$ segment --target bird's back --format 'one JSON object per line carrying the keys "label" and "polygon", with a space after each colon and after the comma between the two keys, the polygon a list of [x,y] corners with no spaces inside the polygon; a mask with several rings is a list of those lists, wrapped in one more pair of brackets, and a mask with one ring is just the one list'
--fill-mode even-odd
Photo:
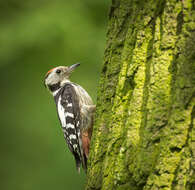
{"label": "bird's back", "polygon": [[76,92],[78,97],[79,97],[79,104],[82,105],[93,105],[93,102],[91,98],[84,88],[79,85],[75,83],[72,83],[73,86]]}

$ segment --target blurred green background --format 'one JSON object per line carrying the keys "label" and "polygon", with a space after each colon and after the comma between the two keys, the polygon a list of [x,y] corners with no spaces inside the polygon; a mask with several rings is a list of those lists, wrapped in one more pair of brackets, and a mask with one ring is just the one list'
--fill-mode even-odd
{"label": "blurred green background", "polygon": [[43,81],[45,73],[52,68],[61,65],[70,65],[80,61],[81,65],[75,72],[72,77],[72,81],[78,83],[84,87],[96,102],[96,95],[106,38],[106,29],[108,9],[110,2],[106,0],[73,0],[69,1],[61,0],[0,0],[0,84],[1,88],[0,99],[1,103],[0,130],[0,143],[1,147],[0,162],[0,189],[5,190],[51,190],[55,189],[62,190],[77,190],[84,189],[85,179],[85,175],[83,171],[79,174],[77,173],[74,160],[65,143],[58,119],[53,98],[43,86]]}

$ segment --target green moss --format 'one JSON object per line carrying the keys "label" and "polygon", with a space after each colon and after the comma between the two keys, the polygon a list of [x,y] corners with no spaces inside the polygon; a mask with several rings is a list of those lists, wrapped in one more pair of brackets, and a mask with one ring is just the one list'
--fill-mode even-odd
{"label": "green moss", "polygon": [[193,113],[195,102],[194,96],[195,88],[195,77],[194,73],[195,69],[194,65],[195,61],[195,35],[194,30],[195,16],[195,12],[192,8],[192,1],[160,0],[156,1],[150,0],[141,3],[137,0],[128,1],[122,0],[113,1],[108,29],[108,37],[99,89],[96,118],[90,152],[87,184],[86,189],[89,190],[107,190],[113,189],[122,190],[131,189],[129,190],[182,189],[187,190],[191,188],[195,182],[193,179],[195,175],[191,165],[195,165],[195,152],[193,144],[195,144],[194,119]]}

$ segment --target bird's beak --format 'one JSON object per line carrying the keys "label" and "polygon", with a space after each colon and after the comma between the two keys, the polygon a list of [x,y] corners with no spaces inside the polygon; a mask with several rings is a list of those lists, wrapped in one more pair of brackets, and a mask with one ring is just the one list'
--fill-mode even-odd
{"label": "bird's beak", "polygon": [[77,64],[73,64],[73,65],[69,67],[68,72],[72,73],[71,72],[77,67],[80,66],[80,63],[75,63]]}

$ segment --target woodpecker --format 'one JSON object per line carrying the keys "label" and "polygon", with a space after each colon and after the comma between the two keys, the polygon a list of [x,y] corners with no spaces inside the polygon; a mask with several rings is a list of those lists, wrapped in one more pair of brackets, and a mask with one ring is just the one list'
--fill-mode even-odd
{"label": "woodpecker", "polygon": [[70,74],[80,65],[79,63],[71,66],[62,66],[56,67],[48,71],[45,77],[44,83],[53,96],[55,101],[58,115],[64,135],[65,140],[67,144],[75,159],[77,171],[80,172],[80,167],[81,165],[86,172],[87,164],[87,160],[89,153],[89,149],[90,141],[92,133],[92,129],[94,117],[95,107],[91,98],[87,92],[79,85],[70,81]]}

